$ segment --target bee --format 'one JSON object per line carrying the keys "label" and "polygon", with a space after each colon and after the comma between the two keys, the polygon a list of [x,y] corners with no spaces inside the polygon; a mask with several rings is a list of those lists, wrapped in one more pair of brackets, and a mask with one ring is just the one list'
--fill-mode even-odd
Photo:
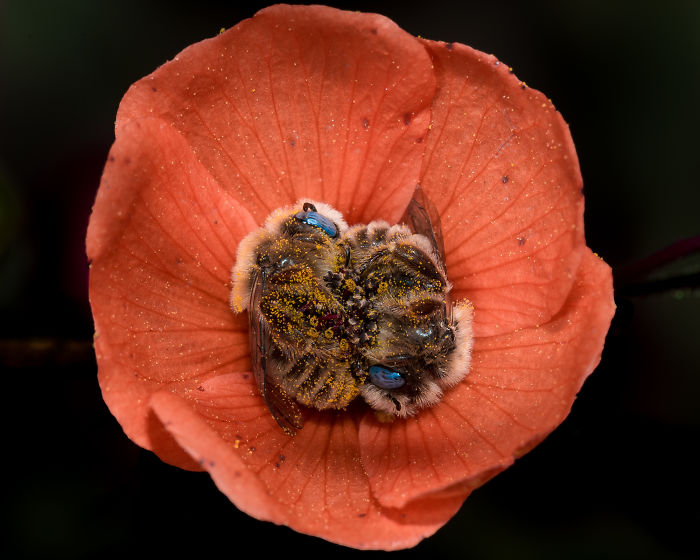
{"label": "bee", "polygon": [[271,213],[263,227],[249,234],[240,244],[233,272],[232,309],[237,312],[248,310],[252,369],[261,394],[278,425],[291,436],[304,426],[300,405],[321,410],[347,408],[359,395],[383,420],[410,416],[440,401],[444,391],[462,380],[468,372],[471,352],[472,307],[467,301],[453,306],[444,261],[444,250],[438,213],[418,186],[399,226],[380,221],[348,227],[341,213],[324,203],[305,200]]}

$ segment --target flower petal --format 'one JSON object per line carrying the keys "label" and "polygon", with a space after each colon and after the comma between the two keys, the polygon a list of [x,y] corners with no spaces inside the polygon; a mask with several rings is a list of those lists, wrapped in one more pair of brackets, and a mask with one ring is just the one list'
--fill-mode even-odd
{"label": "flower petal", "polygon": [[218,376],[203,383],[200,391],[184,399],[165,391],[154,394],[150,404],[165,427],[191,456],[209,472],[219,488],[242,510],[260,519],[287,525],[298,531],[356,548],[385,549],[390,550],[412,546],[441,527],[458,509],[465,497],[463,491],[446,492],[402,509],[384,509],[372,498],[367,478],[360,462],[356,423],[352,414],[311,412],[307,415],[305,427],[293,439],[285,435],[276,424],[260,397],[249,373]]}
{"label": "flower petal", "polygon": [[435,86],[430,59],[421,44],[386,18],[378,15],[342,11],[327,7],[275,5],[214,38],[193,45],[146,78],[134,84],[123,100],[117,118],[117,129],[133,119],[159,115],[183,135],[206,168],[223,185],[227,186],[260,223],[273,209],[298,201],[301,196],[327,202],[342,211],[349,223],[370,221],[379,217],[395,222],[401,216],[417,182],[423,143],[430,117],[430,104]]}
{"label": "flower petal", "polygon": [[474,336],[486,336],[544,323],[559,311],[569,292],[584,248],[582,181],[575,150],[568,129],[561,116],[543,94],[527,87],[495,58],[463,45],[423,41],[433,57],[438,83],[438,92],[432,106],[433,120],[427,139],[421,181],[424,190],[435,202],[441,214],[449,276],[453,283],[455,300],[466,296],[475,307]]}
{"label": "flower petal", "polygon": [[370,478],[373,493],[382,506],[403,507],[410,501],[451,486],[463,484],[476,486],[506,467],[541,440],[565,418],[582,383],[599,362],[604,340],[614,311],[611,270],[603,261],[587,251],[581,263],[572,291],[560,312],[545,325],[524,329],[508,334],[476,339],[472,359],[472,369],[465,381],[447,393],[442,402],[412,419],[382,425],[368,414],[360,424],[360,441],[363,463]]}
{"label": "flower petal", "polygon": [[251,216],[221,188],[192,154],[184,140],[168,125],[155,119],[143,119],[122,127],[108,159],[88,229],[87,250],[91,262],[90,295],[96,330],[95,344],[101,388],[107,404],[134,442],[159,453],[163,459],[179,464],[184,457],[189,467],[194,465],[148,417],[148,395],[165,387],[183,394],[198,386],[201,381],[217,373],[248,369],[248,337],[245,316],[234,317],[228,306],[229,277],[239,240],[256,225]]}

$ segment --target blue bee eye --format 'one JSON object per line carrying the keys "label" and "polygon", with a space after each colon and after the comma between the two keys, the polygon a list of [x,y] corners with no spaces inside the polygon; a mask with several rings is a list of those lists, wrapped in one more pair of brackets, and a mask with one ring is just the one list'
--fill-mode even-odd
{"label": "blue bee eye", "polygon": [[303,211],[297,213],[295,216],[296,219],[304,223],[318,228],[325,232],[329,237],[335,237],[339,234],[336,225],[330,220],[324,216],[314,211]]}
{"label": "blue bee eye", "polygon": [[389,390],[401,388],[405,384],[405,380],[400,372],[392,370],[380,365],[374,365],[369,368],[370,379],[373,384],[380,388]]}

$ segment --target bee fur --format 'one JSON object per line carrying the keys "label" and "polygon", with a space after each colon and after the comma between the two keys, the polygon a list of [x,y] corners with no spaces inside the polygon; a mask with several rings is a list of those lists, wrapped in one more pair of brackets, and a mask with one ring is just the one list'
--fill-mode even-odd
{"label": "bee fur", "polygon": [[299,405],[320,410],[345,408],[359,395],[380,418],[406,418],[439,402],[447,390],[461,382],[468,373],[471,358],[473,308],[468,300],[452,305],[443,252],[434,239],[443,239],[427,215],[417,210],[409,218],[425,236],[403,224],[391,225],[382,220],[348,227],[341,213],[324,203],[304,199],[273,212],[261,227],[241,240],[232,274],[231,306],[234,312],[248,311],[251,334],[252,367],[262,395],[277,422],[291,436],[304,425]]}

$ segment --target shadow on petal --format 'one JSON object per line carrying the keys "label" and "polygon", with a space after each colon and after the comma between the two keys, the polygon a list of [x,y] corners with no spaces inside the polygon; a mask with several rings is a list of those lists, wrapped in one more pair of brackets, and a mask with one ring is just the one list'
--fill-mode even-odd
{"label": "shadow on petal", "polygon": [[373,493],[382,505],[389,507],[403,507],[414,499],[464,482],[474,487],[506,467],[550,433],[565,418],[582,383],[599,362],[605,336],[614,312],[611,269],[596,256],[587,251],[574,283],[574,287],[561,311],[547,324],[504,335],[476,339],[471,370],[464,382],[447,392],[441,403],[413,418],[388,425],[380,423],[368,415],[360,422],[360,439],[362,460],[369,477]]}

